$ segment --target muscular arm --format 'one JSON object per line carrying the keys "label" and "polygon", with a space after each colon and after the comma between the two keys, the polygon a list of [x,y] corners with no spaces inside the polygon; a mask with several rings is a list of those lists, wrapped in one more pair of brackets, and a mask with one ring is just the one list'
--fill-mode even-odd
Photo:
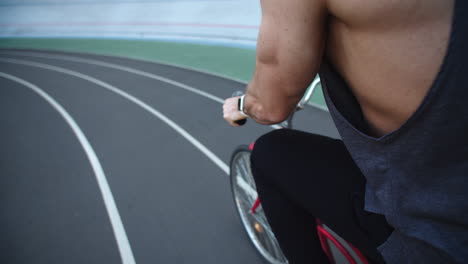
{"label": "muscular arm", "polygon": [[325,0],[261,0],[262,12],[262,18],[257,47],[257,56],[254,76],[247,88],[245,100],[244,111],[256,121],[263,124],[269,124],[278,123],[287,118],[315,76],[321,63],[324,40],[324,30],[326,15]]}

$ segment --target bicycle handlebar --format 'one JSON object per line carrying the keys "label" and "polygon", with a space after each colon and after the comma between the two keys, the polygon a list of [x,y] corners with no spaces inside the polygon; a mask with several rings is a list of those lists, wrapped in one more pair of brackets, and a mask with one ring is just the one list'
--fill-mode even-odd
{"label": "bicycle handlebar", "polygon": [[310,86],[310,89],[307,90],[303,97],[299,102],[297,106],[297,108],[303,109],[304,108],[306,103],[310,100],[315,90],[320,82],[320,78],[318,76],[312,83]]}
{"label": "bicycle handlebar", "polygon": [[[306,103],[310,100],[317,87],[320,82],[320,78],[318,77],[311,83],[310,87],[298,103],[295,110],[290,116],[287,120],[282,122],[283,126],[286,127],[291,128],[292,126],[292,118],[294,114],[294,112],[296,112],[305,108]],[[243,125],[247,122],[247,118],[243,119],[241,119],[233,122],[241,126]],[[244,93],[241,91],[235,91],[232,95],[232,97],[238,96],[242,96]]]}

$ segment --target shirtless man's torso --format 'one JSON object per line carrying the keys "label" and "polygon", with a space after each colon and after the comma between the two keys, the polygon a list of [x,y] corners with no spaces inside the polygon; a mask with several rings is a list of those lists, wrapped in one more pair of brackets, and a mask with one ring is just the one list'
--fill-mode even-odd
{"label": "shirtless man's torso", "polygon": [[[419,106],[441,67],[447,49],[453,17],[454,0],[381,0],[377,1],[365,0],[262,0],[262,20],[257,48],[257,62],[254,76],[248,87],[244,110],[257,122],[265,124],[277,123],[288,116],[319,69],[323,56],[328,58],[347,82],[357,99],[374,135],[383,135],[396,129],[404,123]],[[241,117],[233,113],[235,119]]]}

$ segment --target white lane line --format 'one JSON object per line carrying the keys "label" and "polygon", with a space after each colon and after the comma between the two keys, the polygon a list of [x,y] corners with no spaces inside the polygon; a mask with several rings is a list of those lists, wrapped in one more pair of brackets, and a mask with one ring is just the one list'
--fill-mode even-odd
{"label": "white lane line", "polygon": [[[119,70],[131,73],[142,76],[169,84],[183,89],[199,95],[222,104],[224,103],[224,100],[212,94],[205,92],[201,90],[181,83],[164,77],[147,72],[143,71],[133,68],[112,63],[110,63],[92,59],[78,58],[80,57],[61,55],[55,55],[36,52],[27,52],[26,54],[23,52],[0,52],[0,54],[12,55],[27,56],[31,57],[69,61],[88,64],[110,68]],[[278,125],[271,125],[272,128],[277,129],[282,128]]]}
{"label": "white lane line", "polygon": [[123,264],[136,264],[134,256],[126,233],[117,207],[107,180],[105,173],[95,152],[88,140],[78,125],[70,115],[61,105],[45,92],[35,85],[27,81],[6,73],[0,72],[0,77],[6,78],[23,85],[29,88],[39,95],[55,108],[66,121],[76,135],[90,162],[98,183],[110,220]]}
{"label": "white lane line", "polygon": [[206,147],[185,130],[176,123],[167,117],[144,102],[137,98],[107,83],[90,76],[74,71],[51,65],[35,62],[23,60],[0,58],[0,61],[17,64],[46,69],[77,77],[86,80],[111,91],[129,100],[143,108],[167,124],[193,145],[229,176],[229,166]]}
{"label": "white lane line", "polygon": [[[184,65],[181,65],[162,61],[153,59],[149,60],[150,59],[139,58],[128,56],[113,54],[114,55],[99,54],[101,53],[86,52],[85,54],[89,55],[100,56],[104,56],[128,60],[129,59],[135,60],[137,61],[168,66],[184,70],[186,70],[207,75],[224,79],[238,83],[242,85],[247,85],[246,81],[225,75],[218,73],[210,72],[210,71]],[[38,51],[0,51],[0,54],[4,54],[21,55],[25,56],[24,53],[30,54],[45,55],[60,56],[64,56],[74,58],[79,58],[75,56],[65,55],[57,55],[46,53],[41,53],[39,49]],[[68,53],[75,53],[72,51]]]}
{"label": "white lane line", "polygon": [[54,55],[34,52],[25,54],[20,52],[0,52],[0,54],[8,54],[41,58],[50,59],[55,59],[76,62],[111,68],[131,73],[149,78],[156,80],[178,87],[220,103],[224,103],[224,100],[216,96],[198,89],[181,83],[164,77],[147,72],[143,71],[133,68],[111,63],[109,63],[92,59],[88,59],[71,56],[58,55]]}

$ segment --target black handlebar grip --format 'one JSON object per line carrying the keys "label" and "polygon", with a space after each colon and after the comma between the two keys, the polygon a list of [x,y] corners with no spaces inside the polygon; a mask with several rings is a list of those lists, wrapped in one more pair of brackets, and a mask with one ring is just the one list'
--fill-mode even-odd
{"label": "black handlebar grip", "polygon": [[234,121],[234,123],[239,124],[237,125],[243,126],[247,121],[246,117],[245,119],[242,119]]}

